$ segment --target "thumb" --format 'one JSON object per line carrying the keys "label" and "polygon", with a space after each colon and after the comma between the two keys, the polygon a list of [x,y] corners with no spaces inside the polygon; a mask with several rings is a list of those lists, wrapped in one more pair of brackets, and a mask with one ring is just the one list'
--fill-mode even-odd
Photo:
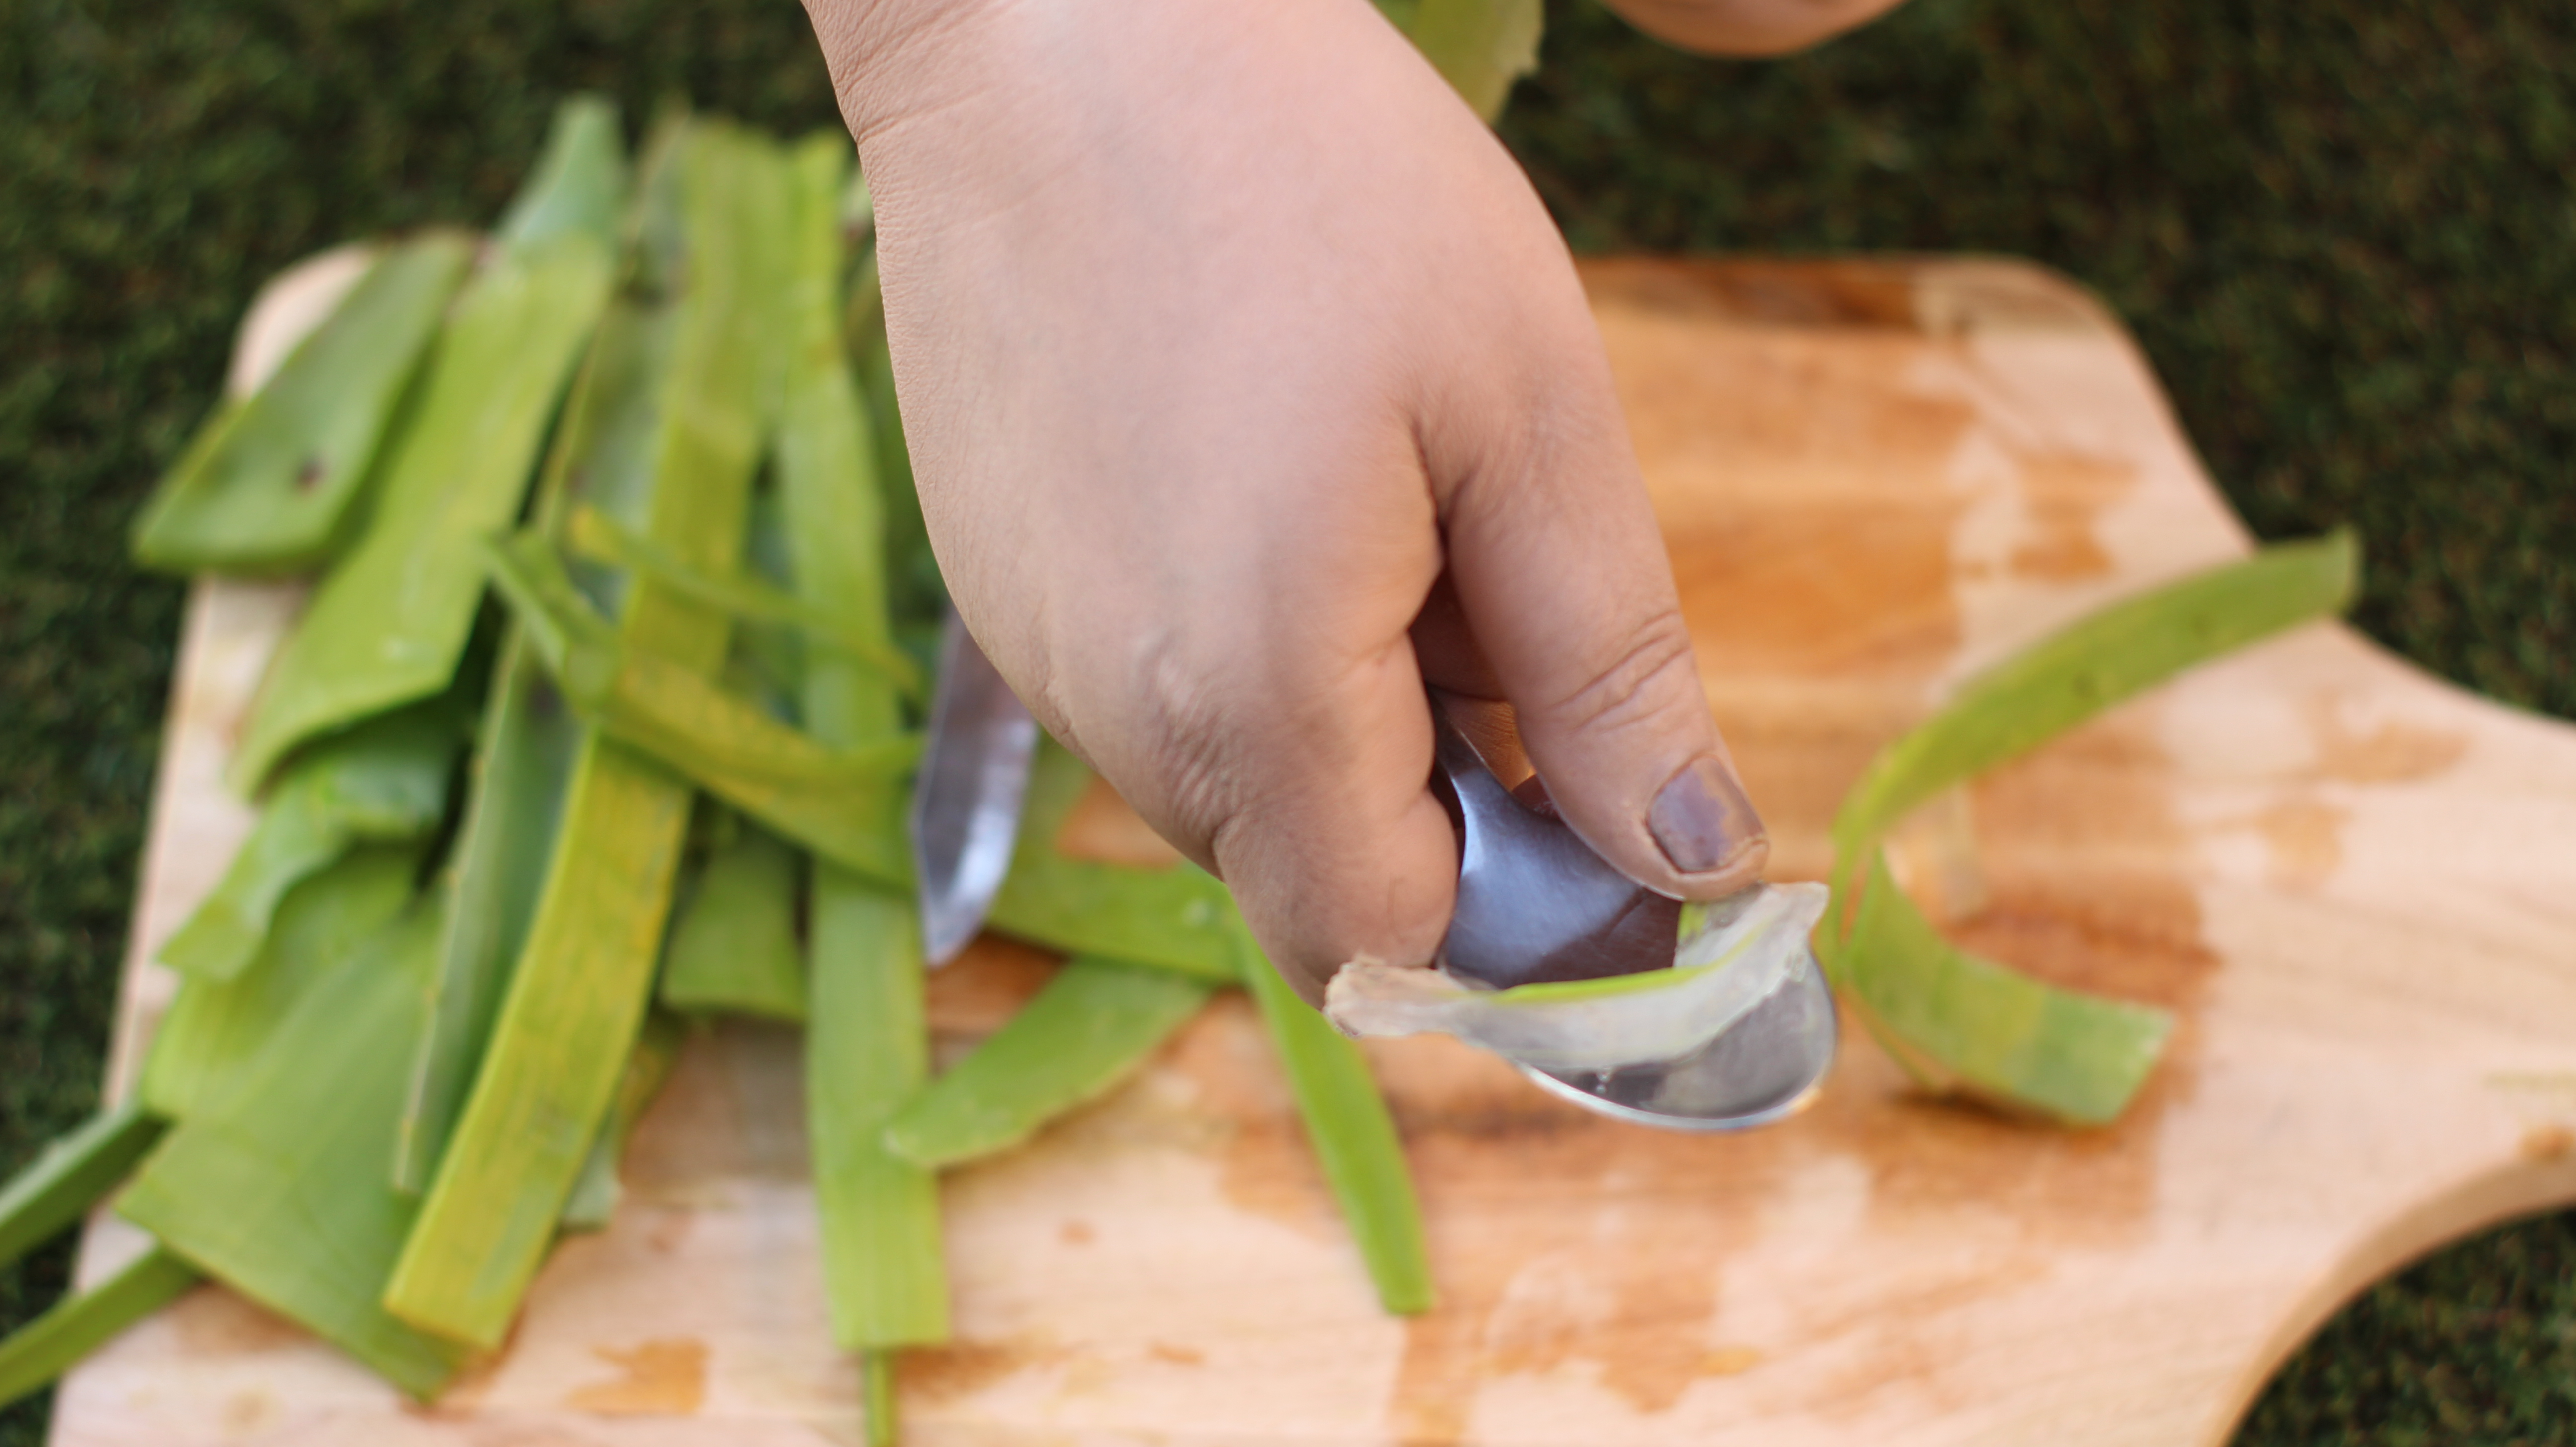
{"label": "thumb", "polygon": [[1510,389],[1454,409],[1423,438],[1433,476],[1452,479],[1443,493],[1442,520],[1448,568],[1465,632],[1517,714],[1521,737],[1560,814],[1601,856],[1646,887],[1677,898],[1717,898],[1755,881],[1768,858],[1768,839],[1708,711],[1672,574],[1598,339],[1587,313],[1544,346],[1544,388]]}

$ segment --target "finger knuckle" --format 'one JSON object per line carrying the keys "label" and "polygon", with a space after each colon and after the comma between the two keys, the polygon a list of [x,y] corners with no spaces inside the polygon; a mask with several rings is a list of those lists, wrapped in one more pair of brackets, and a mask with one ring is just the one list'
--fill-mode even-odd
{"label": "finger knuckle", "polygon": [[1615,734],[1661,726],[1673,701],[1695,688],[1697,675],[1691,636],[1678,608],[1662,608],[1637,620],[1604,663],[1585,674],[1574,688],[1546,706],[1547,720],[1563,730],[1588,734]]}

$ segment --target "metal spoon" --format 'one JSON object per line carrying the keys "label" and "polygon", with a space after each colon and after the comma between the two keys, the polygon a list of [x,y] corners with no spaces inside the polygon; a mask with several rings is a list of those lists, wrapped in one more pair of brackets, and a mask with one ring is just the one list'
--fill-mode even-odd
{"label": "metal spoon", "polygon": [[[1434,692],[1436,786],[1460,836],[1461,872],[1455,911],[1440,962],[1453,976],[1498,989],[1539,982],[1598,978],[1672,967],[1680,905],[1634,883],[1601,858],[1559,817],[1521,746],[1509,706]],[[1720,1132],[1765,1124],[1793,1113],[1811,1100],[1834,1056],[1836,1025],[1833,1001],[1811,951],[1779,988],[1688,1056],[1564,1075],[1521,1065],[1522,1072],[1551,1093],[1618,1120],[1676,1130]]]}

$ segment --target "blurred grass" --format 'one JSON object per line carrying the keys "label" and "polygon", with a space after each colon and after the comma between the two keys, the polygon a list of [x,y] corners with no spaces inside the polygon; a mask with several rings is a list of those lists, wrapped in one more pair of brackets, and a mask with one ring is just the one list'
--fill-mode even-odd
{"label": "blurred grass", "polygon": [[[1582,249],[1975,250],[2037,257],[2099,289],[2137,330],[2200,448],[2242,512],[2267,536],[2356,523],[2373,555],[2363,624],[2403,653],[2498,698],[2576,716],[2576,377],[2576,195],[2564,170],[2576,144],[2576,15],[2562,0],[2338,8],[2204,3],[2071,6],[2052,0],[1920,0],[1879,26],[1785,63],[1724,63],[1673,53],[1581,1],[1554,5],[1542,73],[1524,85],[1503,130]],[[175,637],[179,588],[126,567],[122,533],[144,490],[213,397],[233,323],[259,280],[299,256],[356,233],[496,214],[532,154],[554,100],[577,88],[618,95],[634,122],[673,95],[786,132],[838,124],[827,82],[798,5],[587,0],[537,7],[482,0],[0,0],[0,848],[0,1169],[13,1167],[93,1107]],[[2366,1295],[2284,1371],[2239,1439],[2252,1445],[2568,1442],[2576,1413],[2576,1218],[2519,1226],[2448,1252]],[[0,1327],[24,1321],[59,1289],[67,1257],[59,1248],[0,1276]],[[43,1402],[0,1413],[0,1447],[41,1441]]]}

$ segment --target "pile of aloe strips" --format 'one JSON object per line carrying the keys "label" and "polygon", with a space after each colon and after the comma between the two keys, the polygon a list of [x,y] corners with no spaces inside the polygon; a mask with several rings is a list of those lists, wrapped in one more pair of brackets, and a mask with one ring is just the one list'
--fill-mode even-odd
{"label": "pile of aloe strips", "polygon": [[[0,1188],[0,1260],[13,1259],[106,1202],[155,1245],[0,1344],[0,1400],[23,1396],[203,1278],[224,1282],[425,1400],[504,1337],[552,1243],[613,1211],[620,1151],[695,1022],[731,1012],[803,1024],[811,1162],[832,1331],[863,1367],[872,1441],[891,1441],[896,1354],[949,1334],[935,1172],[1006,1149],[1126,1077],[1219,988],[1252,992],[1383,1307],[1417,1313],[1432,1303],[1421,1221],[1394,1125],[1358,1052],[1285,989],[1214,878],[1068,857],[1053,844],[1089,776],[1060,748],[1041,752],[1018,852],[990,925],[1069,957],[1021,1013],[934,1080],[903,818],[941,601],[896,416],[864,191],[842,135],[788,145],[712,119],[666,117],[630,164],[614,112],[586,100],[566,105],[524,192],[487,236],[439,230],[373,244],[361,277],[255,392],[218,408],[136,524],[137,556],[169,571],[315,578],[309,605],[273,659],[229,767],[259,822],[203,905],[160,950],[182,981],[133,1092]],[[1863,776],[1836,823],[1836,898],[1817,943],[1847,1003],[1924,1081],[2082,1125],[2114,1117],[2152,1066],[2170,1023],[2160,1011],[2056,989],[1950,947],[1889,881],[1880,841],[1914,807],[2197,661],[2343,605],[2354,584],[2349,540],[2290,545],[2113,607],[1972,682]]]}

